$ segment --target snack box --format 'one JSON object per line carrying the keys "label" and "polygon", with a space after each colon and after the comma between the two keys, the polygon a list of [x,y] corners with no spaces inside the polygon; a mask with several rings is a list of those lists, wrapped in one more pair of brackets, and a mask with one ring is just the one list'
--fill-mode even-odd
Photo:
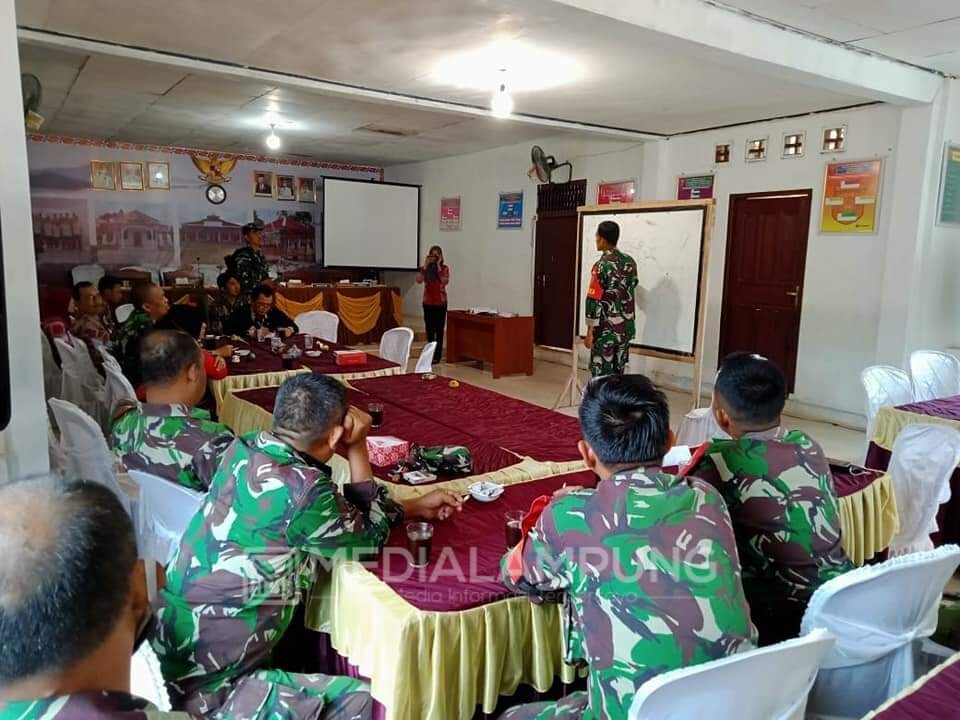
{"label": "snack box", "polygon": [[357,350],[339,350],[334,352],[336,366],[354,366],[367,364],[367,353]]}
{"label": "snack box", "polygon": [[377,467],[386,467],[395,465],[407,458],[410,452],[410,443],[397,437],[389,436],[368,436],[366,441],[370,462]]}

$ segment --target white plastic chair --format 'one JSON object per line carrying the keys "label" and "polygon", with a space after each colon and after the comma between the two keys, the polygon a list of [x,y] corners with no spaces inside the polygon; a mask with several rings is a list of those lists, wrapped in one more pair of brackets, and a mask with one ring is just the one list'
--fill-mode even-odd
{"label": "white plastic chair", "polygon": [[144,642],[132,657],[130,677],[130,692],[134,696],[148,701],[162,713],[171,712],[171,704],[159,661],[149,642]]}
{"label": "white plastic chair", "polygon": [[835,642],[828,632],[819,629],[805,636],[760,649],[740,653],[721,659],[663,673],[644,683],[636,693],[628,716],[629,720],[688,720],[692,718],[735,718],[739,720],[803,720],[808,694],[816,678],[821,660],[831,649]]}
{"label": "white plastic chair", "polygon": [[336,343],[338,338],[339,318],[336,314],[326,311],[319,310],[302,313],[294,319],[301,333],[310,334],[326,342]]}
{"label": "white plastic chair", "polygon": [[948,353],[933,351],[922,350],[911,353],[910,366],[913,385],[914,398],[917,402],[960,395],[960,360]]}
{"label": "white plastic chair", "polygon": [[412,329],[405,327],[398,327],[387,331],[382,335],[379,352],[380,358],[399,364],[401,373],[406,373],[412,345],[414,338],[414,333]]}
{"label": "white plastic chair", "polygon": [[696,447],[708,441],[715,439],[729,439],[729,435],[720,428],[715,418],[711,407],[694,409],[686,414],[681,422],[677,435],[676,444],[685,445],[692,447]]}
{"label": "white plastic chair", "polygon": [[836,645],[824,660],[809,699],[808,716],[859,718],[877,707],[915,681],[914,653],[923,639],[931,636],[936,629],[939,605],[944,587],[960,563],[960,546],[948,545],[934,550],[897,557],[878,565],[857,568],[829,581],[818,588],[807,607],[801,626],[802,634],[823,627],[836,638]]}
{"label": "white plastic chair", "polygon": [[872,440],[875,427],[876,416],[882,407],[903,405],[913,402],[914,396],[910,376],[901,369],[891,366],[878,365],[868,367],[861,372],[861,381],[865,391],[866,402],[865,407],[865,414],[867,422],[866,437],[866,443],[867,449]]}
{"label": "white plastic chair", "polygon": [[939,506],[951,498],[950,477],[960,463],[960,432],[946,426],[920,423],[906,426],[899,434],[894,442],[888,471],[893,485],[899,519],[899,530],[892,540],[889,549],[889,556],[931,549],[933,544],[929,536],[938,529],[936,517]]}
{"label": "white plastic chair", "polygon": [[100,279],[104,276],[105,272],[102,266],[95,264],[88,264],[86,265],[77,265],[71,271],[72,280],[74,284],[81,282],[90,282],[96,285]]}
{"label": "white plastic chair", "polygon": [[131,303],[127,303],[118,306],[115,311],[117,322],[120,324],[124,323],[134,311],[134,307]]}
{"label": "white plastic chair", "polygon": [[100,428],[94,419],[74,404],[70,402],[54,398],[48,401],[60,432],[60,448],[63,456],[64,470],[68,478],[100,483],[115,493],[126,510],[132,516],[130,499],[122,489],[113,472],[113,458]]}
{"label": "white plastic chair", "polygon": [[432,365],[437,343],[433,341],[428,343],[423,347],[414,371],[417,374],[431,373],[433,368]]}
{"label": "white plastic chair", "polygon": [[135,389],[123,374],[119,367],[114,367],[105,363],[104,370],[106,375],[105,398],[105,403],[111,422],[114,410],[119,402],[123,401],[138,402]]}

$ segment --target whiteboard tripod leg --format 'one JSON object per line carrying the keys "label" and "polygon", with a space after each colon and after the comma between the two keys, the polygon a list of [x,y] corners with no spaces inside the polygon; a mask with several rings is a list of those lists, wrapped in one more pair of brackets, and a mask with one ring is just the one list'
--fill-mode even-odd
{"label": "whiteboard tripod leg", "polygon": [[[571,374],[562,390],[557,397],[552,407],[553,410],[563,407],[573,407],[579,404],[579,402],[583,395],[584,387],[580,380],[578,371],[574,370]],[[564,404],[564,399],[569,392],[569,403]]]}

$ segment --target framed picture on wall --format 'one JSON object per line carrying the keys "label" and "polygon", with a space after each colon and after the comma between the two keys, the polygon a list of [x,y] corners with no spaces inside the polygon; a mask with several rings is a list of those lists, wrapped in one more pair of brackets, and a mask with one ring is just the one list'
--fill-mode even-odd
{"label": "framed picture on wall", "polygon": [[90,170],[91,188],[95,190],[108,190],[112,191],[117,189],[117,164],[114,162],[94,161],[90,161]]}
{"label": "framed picture on wall", "polygon": [[276,195],[276,199],[282,201],[296,201],[295,178],[291,175],[280,175],[275,175]]}
{"label": "framed picture on wall", "polygon": [[312,178],[297,177],[297,201],[304,203],[316,203],[316,180]]}
{"label": "framed picture on wall", "polygon": [[120,189],[127,191],[142,191],[145,189],[143,164],[139,162],[131,162],[121,161],[119,165]]}
{"label": "framed picture on wall", "polygon": [[170,176],[169,163],[165,162],[160,162],[150,161],[146,163],[147,167],[147,188],[154,190],[170,190]]}
{"label": "framed picture on wall", "polygon": [[272,172],[260,171],[254,171],[253,176],[253,193],[255,197],[260,197],[273,198],[273,184],[274,178]]}

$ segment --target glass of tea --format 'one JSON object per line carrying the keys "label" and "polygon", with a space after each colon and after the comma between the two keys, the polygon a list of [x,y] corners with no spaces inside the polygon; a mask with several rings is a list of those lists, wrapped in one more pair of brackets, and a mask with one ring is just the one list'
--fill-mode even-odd
{"label": "glass of tea", "polygon": [[519,510],[505,512],[505,535],[506,545],[508,549],[512,548],[521,542],[522,536],[522,522],[525,515],[525,511]]}
{"label": "glass of tea", "polygon": [[379,402],[370,402],[367,406],[367,410],[372,419],[372,427],[377,428],[381,427],[383,423],[384,411],[384,405]]}
{"label": "glass of tea", "polygon": [[433,528],[432,523],[419,521],[406,523],[407,545],[413,567],[423,567],[427,565],[431,557]]}
{"label": "glass of tea", "polygon": [[304,337],[304,345],[305,349],[309,351],[313,349],[314,339],[312,335],[308,333]]}

